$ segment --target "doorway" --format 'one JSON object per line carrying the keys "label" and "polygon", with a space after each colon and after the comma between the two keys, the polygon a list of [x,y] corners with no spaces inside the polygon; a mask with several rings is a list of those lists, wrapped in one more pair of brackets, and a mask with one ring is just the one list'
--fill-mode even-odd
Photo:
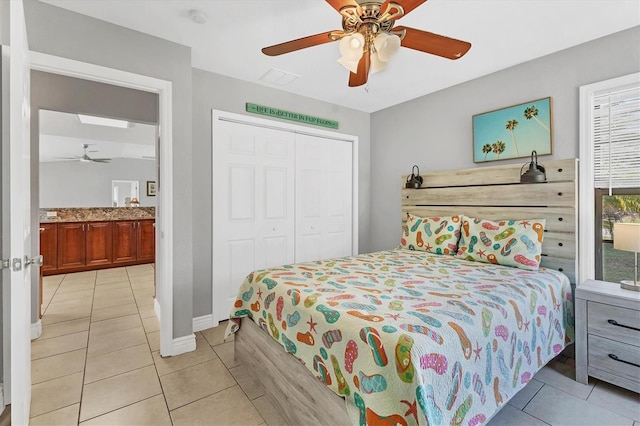
{"label": "doorway", "polygon": [[172,180],[172,128],[171,124],[172,110],[172,86],[171,82],[54,56],[33,52],[31,58],[32,70],[42,71],[55,74],[130,88],[157,94],[158,98],[158,157],[157,162],[159,169],[157,181],[153,187],[157,194],[156,227],[157,240],[156,245],[156,297],[154,303],[154,309],[160,321],[160,355],[165,356],[177,355],[195,349],[195,338],[192,349],[190,344],[175,345],[173,337],[173,286],[172,282],[173,270],[173,224],[171,207],[173,198]]}

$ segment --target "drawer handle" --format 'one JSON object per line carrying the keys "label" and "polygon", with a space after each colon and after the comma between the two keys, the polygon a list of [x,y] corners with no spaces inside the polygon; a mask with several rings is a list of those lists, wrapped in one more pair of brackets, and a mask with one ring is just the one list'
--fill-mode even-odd
{"label": "drawer handle", "polygon": [[612,325],[625,328],[631,329],[636,331],[640,331],[640,328],[638,328],[621,324],[619,324],[616,320],[610,319],[606,321]]}
{"label": "drawer handle", "polygon": [[638,364],[628,361],[620,359],[619,357],[614,354],[608,354],[609,357],[614,360],[620,362],[638,367],[640,367],[640,364]]}

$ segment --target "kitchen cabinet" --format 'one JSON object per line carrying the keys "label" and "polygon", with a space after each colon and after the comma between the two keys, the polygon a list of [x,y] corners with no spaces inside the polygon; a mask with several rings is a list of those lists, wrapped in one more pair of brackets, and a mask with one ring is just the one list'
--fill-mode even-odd
{"label": "kitchen cabinet", "polygon": [[134,221],[119,221],[114,223],[114,238],[113,242],[114,250],[113,264],[150,263],[155,260],[155,233],[154,220],[136,220]]}
{"label": "kitchen cabinet", "polygon": [[95,266],[110,265],[112,262],[112,254],[113,222],[88,222],[85,224],[86,244],[86,265],[90,267]]}
{"label": "kitchen cabinet", "polygon": [[81,223],[58,223],[58,258],[57,273],[64,272],[72,272],[97,268],[103,266],[109,266],[112,262],[112,252],[113,248],[112,243],[113,234],[112,227],[112,222],[85,222]]}
{"label": "kitchen cabinet", "polygon": [[43,223],[40,227],[40,252],[44,258],[44,264],[42,268],[43,275],[48,275],[148,263],[155,262],[155,219],[141,219],[137,220]]}
{"label": "kitchen cabinet", "polygon": [[50,271],[58,269],[57,268],[58,259],[57,261],[58,229],[57,224],[53,223],[44,223],[40,225],[40,253],[43,257],[43,265],[40,267],[43,274]]}
{"label": "kitchen cabinet", "polygon": [[84,223],[58,223],[58,270],[62,271],[70,269],[84,267],[85,263],[86,250],[86,246],[84,230]]}
{"label": "kitchen cabinet", "polygon": [[138,220],[137,241],[137,260],[141,263],[150,263],[155,261],[155,220]]}

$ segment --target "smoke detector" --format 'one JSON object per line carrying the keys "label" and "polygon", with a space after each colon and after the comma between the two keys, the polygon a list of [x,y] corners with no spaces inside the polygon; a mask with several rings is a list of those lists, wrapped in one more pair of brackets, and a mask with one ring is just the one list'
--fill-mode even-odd
{"label": "smoke detector", "polygon": [[189,16],[193,22],[197,23],[198,24],[202,24],[206,23],[207,19],[206,15],[201,11],[199,10],[193,9],[189,11]]}

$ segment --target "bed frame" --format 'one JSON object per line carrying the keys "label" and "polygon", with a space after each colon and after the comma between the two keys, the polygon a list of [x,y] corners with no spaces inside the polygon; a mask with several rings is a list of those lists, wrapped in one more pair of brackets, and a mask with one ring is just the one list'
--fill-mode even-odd
{"label": "bed frame", "polygon": [[[521,165],[505,165],[459,170],[428,173],[423,174],[424,182],[421,189],[405,189],[406,176],[402,176],[402,226],[405,226],[407,213],[418,216],[429,217],[460,214],[494,220],[546,218],[546,227],[543,241],[541,266],[561,271],[569,277],[575,289],[577,265],[577,189],[578,160],[572,159],[544,162],[548,183],[536,184],[519,184]],[[259,379],[267,396],[284,420],[290,425],[324,424],[338,425],[351,423],[347,414],[345,401],[317,380],[296,358],[285,352],[282,346],[265,333],[251,319],[243,318],[235,339],[235,356],[251,375]]]}

